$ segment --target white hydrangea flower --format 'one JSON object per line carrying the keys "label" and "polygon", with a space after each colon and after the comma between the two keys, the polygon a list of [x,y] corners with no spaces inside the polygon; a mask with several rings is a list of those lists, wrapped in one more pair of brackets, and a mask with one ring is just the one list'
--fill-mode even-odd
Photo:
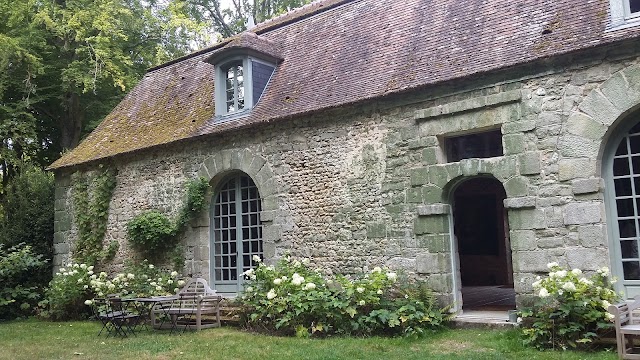
{"label": "white hydrangea flower", "polygon": [[608,312],[605,313],[606,318],[610,321],[613,321],[615,318],[616,317],[612,314]]}
{"label": "white hydrangea flower", "polygon": [[66,272],[66,269],[65,268],[61,268],[58,273],[62,273]]}
{"label": "white hydrangea flower", "polygon": [[356,290],[358,293],[362,293],[366,290],[362,287],[357,287]]}
{"label": "white hydrangea flower", "polygon": [[167,284],[172,284],[175,282],[171,279],[168,279],[167,282]]}
{"label": "white hydrangea flower", "polygon": [[565,282],[562,287],[565,290],[572,292],[576,290],[575,284],[572,282]]}
{"label": "white hydrangea flower", "polygon": [[397,274],[394,272],[388,272],[386,275],[388,279],[392,281],[393,282],[395,282],[397,279]]}
{"label": "white hydrangea flower", "polygon": [[292,264],[292,266],[297,267],[301,265],[301,262],[297,260],[294,260]]}
{"label": "white hydrangea flower", "polygon": [[312,290],[316,288],[316,285],[315,284],[310,282],[311,283],[307,283],[304,288],[306,290]]}
{"label": "white hydrangea flower", "polygon": [[185,281],[183,280],[179,280],[177,283],[178,286],[182,286],[185,285]]}
{"label": "white hydrangea flower", "polygon": [[540,286],[541,282],[541,280],[538,280],[533,283],[532,284],[533,288],[536,289]]}
{"label": "white hydrangea flower", "polygon": [[581,278],[580,277],[579,282],[584,284],[587,285],[592,285],[593,283],[592,281],[586,278]]}
{"label": "white hydrangea flower", "polygon": [[175,277],[179,274],[178,273],[177,271],[172,271],[170,274],[170,276]]}
{"label": "white hydrangea flower", "polygon": [[372,273],[381,273],[382,271],[382,269],[381,268],[376,266],[376,267],[373,268]]}
{"label": "white hydrangea flower", "polygon": [[303,258],[302,260],[302,264],[307,265],[311,264],[310,263],[310,259],[308,258]]}
{"label": "white hydrangea flower", "polygon": [[85,269],[87,268],[87,265],[83,263],[81,265],[80,263],[80,268],[84,270]]}
{"label": "white hydrangea flower", "polygon": [[612,304],[606,300],[602,300],[602,305],[604,309],[608,309],[608,307]]}
{"label": "white hydrangea flower", "polygon": [[83,281],[82,277],[81,279],[80,277],[77,281],[78,284],[81,284]]}
{"label": "white hydrangea flower", "polygon": [[597,270],[597,272],[603,276],[605,277],[609,276],[609,268],[607,267],[603,267]]}
{"label": "white hydrangea flower", "polygon": [[273,299],[277,296],[274,290],[275,289],[269,289],[271,290],[267,293],[266,298],[270,300]]}
{"label": "white hydrangea flower", "polygon": [[542,298],[545,298],[549,296],[550,295],[547,289],[546,288],[542,288],[539,292],[538,296]]}
{"label": "white hydrangea flower", "polygon": [[260,263],[262,261],[260,257],[260,256],[257,255],[253,255],[252,260],[257,263]]}
{"label": "white hydrangea flower", "polygon": [[156,267],[152,264],[149,264],[148,267],[149,269],[153,269]]}
{"label": "white hydrangea flower", "polygon": [[382,295],[383,293],[383,292],[380,288],[377,292],[378,295]]}
{"label": "white hydrangea flower", "polygon": [[83,287],[84,289],[88,289],[89,285],[86,285],[86,283]]}
{"label": "white hydrangea flower", "polygon": [[560,265],[556,262],[551,262],[547,264],[547,267],[550,269],[554,267],[556,267]]}
{"label": "white hydrangea flower", "polygon": [[294,273],[292,277],[292,281],[291,282],[292,284],[297,286],[301,285],[304,281],[304,277],[303,277],[296,273]]}
{"label": "white hydrangea flower", "polygon": [[577,269],[574,269],[571,271],[573,275],[578,276],[582,274],[582,271],[581,270],[576,268]]}
{"label": "white hydrangea flower", "polygon": [[365,305],[365,301],[364,300],[360,300],[359,303],[360,306],[364,306]]}
{"label": "white hydrangea flower", "polygon": [[179,292],[179,288],[174,288],[173,291],[174,289],[174,293],[178,293]]}
{"label": "white hydrangea flower", "polygon": [[89,275],[93,275],[95,273],[91,270],[90,270],[86,273]]}
{"label": "white hydrangea flower", "polygon": [[160,286],[156,286],[156,290],[158,291],[162,291],[162,287]]}
{"label": "white hydrangea flower", "polygon": [[154,282],[150,282],[150,285],[153,286],[157,286],[157,284],[154,280]]}
{"label": "white hydrangea flower", "polygon": [[273,280],[273,283],[276,285],[280,285],[282,283],[282,279],[281,278],[277,278]]}
{"label": "white hydrangea flower", "polygon": [[128,279],[134,279],[135,277],[136,276],[132,273],[128,273],[127,276]]}
{"label": "white hydrangea flower", "polygon": [[94,266],[88,266],[87,269],[89,271],[93,271],[94,270]]}
{"label": "white hydrangea flower", "polygon": [[93,304],[92,300],[85,300],[84,303],[85,305],[89,306]]}
{"label": "white hydrangea flower", "polygon": [[250,286],[245,289],[247,292],[253,292],[254,288],[253,290],[253,287]]}

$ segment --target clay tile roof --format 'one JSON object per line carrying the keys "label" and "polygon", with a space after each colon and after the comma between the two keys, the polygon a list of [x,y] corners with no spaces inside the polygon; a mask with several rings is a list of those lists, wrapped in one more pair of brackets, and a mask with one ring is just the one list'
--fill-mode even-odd
{"label": "clay tile roof", "polygon": [[[640,36],[640,26],[607,31],[609,2],[604,0],[577,1],[573,0],[409,0],[321,0],[261,24],[247,33],[225,40],[219,44],[151,70],[141,82],[83,143],[54,163],[51,168],[60,168],[197,136],[202,136],[260,122],[268,122],[350,104],[514,66]],[[239,120],[222,123],[213,122],[213,65],[203,62],[221,53],[243,47],[266,53],[275,53],[283,59],[260,100],[250,115]]]}

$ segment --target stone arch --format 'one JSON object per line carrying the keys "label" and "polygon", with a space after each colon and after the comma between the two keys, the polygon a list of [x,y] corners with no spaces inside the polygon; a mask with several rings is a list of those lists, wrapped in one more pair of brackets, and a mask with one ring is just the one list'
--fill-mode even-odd
{"label": "stone arch", "polygon": [[260,220],[263,226],[263,242],[265,259],[268,261],[275,259],[276,253],[276,244],[280,239],[280,234],[279,227],[273,223],[278,209],[276,183],[272,169],[265,158],[255,153],[248,149],[227,149],[219,152],[205,159],[198,170],[198,176],[208,179],[212,188],[217,189],[228,175],[234,172],[242,172],[246,174],[253,180],[257,187],[261,198],[262,210],[260,214]]}
{"label": "stone arch", "polygon": [[[275,183],[273,171],[264,157],[254,154],[250,149],[231,149],[221,151],[205,159],[198,170],[198,176],[208,179],[214,189],[226,175],[232,171],[240,171],[245,173],[251,177],[256,184],[260,192],[263,202],[273,202],[271,198],[275,195]],[[274,207],[269,207],[265,210],[274,210]]]}
{"label": "stone arch", "polygon": [[620,123],[631,113],[640,108],[640,65],[635,64],[619,71],[589,93],[578,106],[577,110],[572,113],[567,120],[565,134],[561,137],[558,147],[560,155],[564,158],[585,159],[584,164],[596,164],[595,168],[582,169],[587,173],[600,176],[602,172],[601,162],[605,151],[606,144]]}

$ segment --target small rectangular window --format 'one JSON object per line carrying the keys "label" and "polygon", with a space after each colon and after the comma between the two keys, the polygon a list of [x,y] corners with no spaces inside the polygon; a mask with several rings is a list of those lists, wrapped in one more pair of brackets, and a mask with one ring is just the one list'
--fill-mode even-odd
{"label": "small rectangular window", "polygon": [[503,156],[502,139],[500,129],[479,133],[451,137],[445,138],[444,144],[448,162],[454,162],[470,158],[486,158],[499,156]]}
{"label": "small rectangular window", "polygon": [[640,0],[629,0],[629,13],[632,15],[637,15],[639,14],[635,14],[640,12]]}

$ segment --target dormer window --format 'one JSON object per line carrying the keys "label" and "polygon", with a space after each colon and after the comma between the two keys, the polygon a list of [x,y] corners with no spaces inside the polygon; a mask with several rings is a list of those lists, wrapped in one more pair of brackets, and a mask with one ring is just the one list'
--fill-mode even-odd
{"label": "dormer window", "polygon": [[640,0],[609,0],[610,4],[610,9],[611,21],[608,27],[612,30],[632,26],[640,25]]}
{"label": "dormer window", "polygon": [[245,95],[244,86],[243,67],[242,62],[236,62],[229,64],[225,71],[226,73],[226,82],[225,86],[226,94],[226,113],[232,113],[236,111],[244,110],[245,106]]}
{"label": "dormer window", "polygon": [[248,115],[260,100],[279,62],[283,60],[280,47],[276,44],[251,32],[245,32],[233,38],[205,61],[215,65],[215,121],[227,121]]}

